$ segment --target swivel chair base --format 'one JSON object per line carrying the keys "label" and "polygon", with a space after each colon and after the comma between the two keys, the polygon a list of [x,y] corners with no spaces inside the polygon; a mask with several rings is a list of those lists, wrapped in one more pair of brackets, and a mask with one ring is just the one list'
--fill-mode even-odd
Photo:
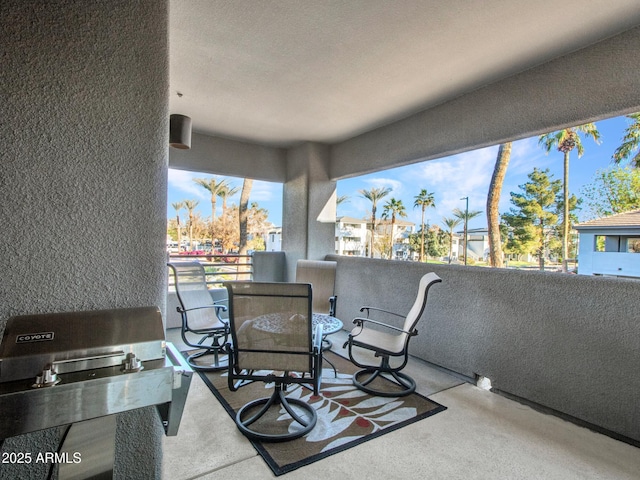
{"label": "swivel chair base", "polygon": [[[237,413],[235,421],[239,430],[247,437],[252,440],[267,442],[283,442],[299,438],[310,432],[315,427],[317,420],[317,415],[315,409],[307,403],[298,399],[286,399],[281,385],[276,385],[273,395],[250,402],[242,407]],[[259,431],[250,427],[255,422],[265,415],[272,408],[277,408],[279,411],[280,405],[289,413],[296,423],[303,427],[299,430],[290,433],[274,434]],[[299,407],[310,417],[307,421],[293,410],[292,405]],[[256,414],[245,419],[247,412],[252,409],[263,405]]]}
{"label": "swivel chair base", "polygon": [[[415,391],[416,387],[415,381],[410,377],[402,372],[390,371],[385,371],[375,367],[370,367],[357,371],[353,376],[353,384],[359,389],[372,395],[387,397],[400,397],[409,395]],[[395,387],[397,386],[399,389],[392,388],[388,390],[382,390],[369,387],[370,384],[379,377],[389,382]],[[368,378],[361,380],[361,377],[368,374]],[[382,375],[386,373],[387,375]]]}
{"label": "swivel chair base", "polygon": [[[205,349],[195,352],[187,357],[186,361],[195,371],[219,371],[228,369],[228,355],[222,355],[218,349]],[[208,364],[196,363],[196,360],[202,357],[211,355],[214,357],[213,363]]]}

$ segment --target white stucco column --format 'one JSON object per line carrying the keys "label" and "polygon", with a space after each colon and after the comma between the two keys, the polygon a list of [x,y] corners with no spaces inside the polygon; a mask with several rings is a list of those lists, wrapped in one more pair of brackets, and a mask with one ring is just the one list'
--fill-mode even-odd
{"label": "white stucco column", "polygon": [[329,180],[328,172],[329,156],[329,146],[317,143],[306,143],[287,151],[287,178],[284,184],[283,201],[283,234],[282,249],[287,253],[287,266],[288,280],[295,279],[295,262],[300,258],[323,259],[325,255],[335,253],[336,185],[335,181]]}

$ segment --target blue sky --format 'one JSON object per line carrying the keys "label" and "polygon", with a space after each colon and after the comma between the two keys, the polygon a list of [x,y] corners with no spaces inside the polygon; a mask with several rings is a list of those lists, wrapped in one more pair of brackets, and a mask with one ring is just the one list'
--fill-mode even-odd
{"label": "blue sky", "polygon": [[[392,188],[392,192],[384,198],[378,209],[379,214],[385,202],[391,198],[401,199],[405,206],[409,221],[420,224],[420,208],[413,208],[414,198],[423,188],[434,194],[436,207],[427,210],[425,217],[432,224],[442,224],[442,217],[451,217],[453,208],[465,209],[464,197],[469,196],[469,210],[482,210],[483,214],[469,222],[469,228],[486,227],[486,197],[499,146],[495,146],[447,157],[339,181],[337,188],[337,195],[347,195],[350,199],[338,207],[338,216],[348,216],[359,218],[370,216],[371,203],[359,194],[359,190],[382,186]],[[575,149],[571,154],[569,190],[579,196],[581,187],[592,182],[596,170],[609,167],[612,154],[619,145],[628,122],[626,117],[617,117],[596,123],[601,135],[601,141],[598,146],[591,138],[583,139],[585,153],[579,160]],[[555,179],[562,179],[563,155],[555,150],[548,154],[538,145],[538,137],[513,142],[512,154],[501,196],[500,211],[505,213],[510,207],[510,192],[520,192],[519,186],[527,181],[527,175],[536,167],[540,169],[549,168]],[[194,183],[192,178],[210,178],[214,176],[169,169],[168,216],[173,217],[176,213],[170,204],[187,199],[200,201],[198,209],[203,217],[211,216],[210,195],[204,188]],[[277,183],[254,181],[250,200],[269,210],[269,220],[280,227],[282,220],[282,185]],[[588,208],[584,205],[579,217],[581,221],[588,219]],[[242,187],[242,179],[226,177],[236,186]],[[239,193],[228,202],[238,203]]]}

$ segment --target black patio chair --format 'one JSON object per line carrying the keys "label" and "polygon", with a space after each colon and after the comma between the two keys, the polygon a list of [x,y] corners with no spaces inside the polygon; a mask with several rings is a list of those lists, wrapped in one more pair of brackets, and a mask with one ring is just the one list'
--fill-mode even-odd
{"label": "black patio chair", "polygon": [[[228,381],[230,390],[235,391],[249,383],[257,381],[275,385],[271,396],[250,401],[238,410],[235,421],[240,431],[250,439],[268,442],[281,442],[301,437],[313,429],[317,420],[315,409],[300,398],[286,398],[287,385],[304,384],[318,396],[322,372],[322,353],[321,349],[322,325],[316,326],[316,331],[312,332],[311,285],[294,283],[238,282],[225,283],[228,290],[229,318],[232,342],[228,343],[229,363]],[[290,418],[282,416],[282,408],[289,414]]]}

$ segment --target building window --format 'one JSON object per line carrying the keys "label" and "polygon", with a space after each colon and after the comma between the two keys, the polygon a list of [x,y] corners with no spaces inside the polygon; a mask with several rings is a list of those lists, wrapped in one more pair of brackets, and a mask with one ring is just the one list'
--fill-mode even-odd
{"label": "building window", "polygon": [[628,238],[627,241],[627,252],[630,253],[640,253],[640,240],[639,236],[634,238]]}
{"label": "building window", "polygon": [[594,250],[597,252],[621,252],[620,245],[620,236],[604,235],[595,235],[595,241]]}

